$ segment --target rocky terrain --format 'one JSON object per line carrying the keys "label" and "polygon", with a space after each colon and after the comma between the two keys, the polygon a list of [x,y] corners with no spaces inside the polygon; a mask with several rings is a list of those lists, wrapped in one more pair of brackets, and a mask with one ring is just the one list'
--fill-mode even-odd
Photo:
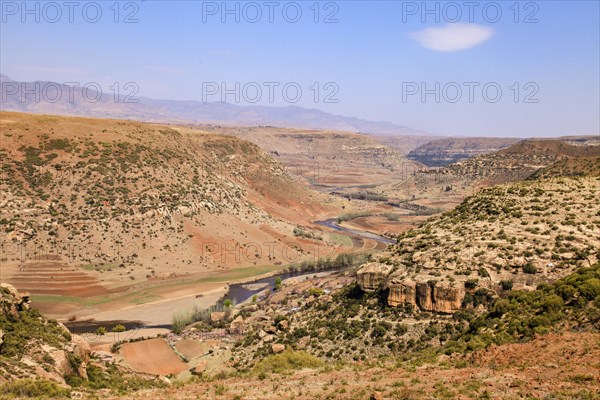
{"label": "rocky terrain", "polygon": [[[503,398],[548,397],[560,399],[593,398],[599,389],[597,363],[600,316],[598,298],[600,294],[600,263],[591,267],[583,268],[552,284],[541,285],[534,291],[507,290],[497,299],[493,299],[479,310],[469,309],[452,317],[407,308],[400,310],[381,302],[382,293],[366,293],[353,283],[357,279],[350,274],[337,274],[309,279],[303,282],[289,281],[256,302],[240,305],[227,316],[214,315],[184,332],[188,338],[212,332],[225,332],[225,340],[245,332],[233,347],[225,341],[206,357],[197,372],[202,377],[192,379],[187,385],[164,390],[141,391],[129,396],[144,399],[168,394],[172,399],[189,398],[201,393],[207,398],[223,399],[236,398],[329,398],[352,399],[390,398],[419,399],[425,396],[433,398]],[[220,372],[206,369],[225,347],[230,348],[232,356]]]}
{"label": "rocky terrain", "polygon": [[[470,137],[466,138],[448,138],[434,139],[418,146],[407,152],[407,157],[412,160],[422,163],[430,167],[441,167],[468,159],[476,156],[498,152],[503,149],[507,148],[523,140],[519,138],[503,138]],[[600,137],[596,136],[567,136],[554,139],[573,146],[596,146],[600,145]],[[391,141],[391,147],[396,147]],[[518,151],[519,147],[514,148]],[[401,137],[396,140],[400,141]]]}
{"label": "rocky terrain", "polygon": [[405,170],[415,170],[421,165],[409,160],[400,152],[384,144],[379,143],[376,137],[357,133],[333,131],[303,130],[285,129],[270,127],[205,127],[200,127],[209,132],[235,136],[254,143],[281,163],[289,174],[297,179],[306,180],[314,188],[321,190],[339,190],[353,186],[362,187],[375,187],[383,183],[394,182],[403,177]]}
{"label": "rocky terrain", "polygon": [[[156,221],[163,224],[143,229],[154,237],[159,237],[164,246],[175,247],[190,241],[191,225],[198,227],[210,224],[209,220],[218,215],[221,225],[228,226],[227,218],[235,219],[246,225],[268,225],[276,228],[289,199],[305,200],[305,207],[319,209],[318,199],[286,179],[285,172],[256,146],[231,138],[128,122],[72,119],[2,113],[3,136],[2,149],[3,173],[3,228],[9,239],[34,237],[45,234],[58,240],[85,238],[90,245],[98,243],[99,230],[105,232],[101,235],[116,243],[138,236],[133,232]],[[153,246],[147,235],[145,246]],[[268,201],[259,203],[259,194]]]}
{"label": "rocky terrain", "polygon": [[65,377],[72,375],[87,378],[87,364],[90,359],[90,346],[81,336],[72,335],[64,325],[47,319],[42,316],[34,309],[29,307],[29,293],[19,293],[14,286],[2,282],[0,289],[0,382],[5,383],[16,379],[33,378],[39,377],[65,385]]}
{"label": "rocky terrain", "polygon": [[[0,117],[2,132],[0,155],[2,170],[0,185],[2,214],[0,221],[2,280],[32,293],[34,301],[46,303],[44,311],[67,312],[64,304],[77,302],[75,297],[94,297],[118,292],[129,293],[131,288],[155,286],[165,282],[231,274],[237,270],[258,274],[303,261],[337,256],[338,252],[352,248],[352,243],[339,242],[338,235],[331,236],[311,223],[321,215],[337,215],[342,208],[333,201],[307,188],[289,175],[281,165],[255,145],[233,137],[179,127],[172,127],[125,121],[46,116],[1,112]],[[134,302],[146,302],[158,298],[148,293]],[[104,297],[91,301],[95,305],[106,301]]]}
{"label": "rocky terrain", "polygon": [[[600,205],[593,200],[600,189],[600,180],[596,175],[576,178],[557,178],[508,184],[485,189],[468,198],[454,210],[432,218],[422,226],[400,235],[397,244],[390,246],[387,252],[376,254],[356,271],[356,278],[348,285],[348,273],[333,278],[312,281],[312,287],[305,283],[303,296],[298,296],[302,285],[272,295],[266,304],[280,303],[273,325],[278,326],[277,318],[288,321],[281,333],[281,344],[293,344],[317,356],[332,359],[356,360],[447,341],[460,328],[466,310],[476,315],[513,290],[528,291],[545,282],[553,282],[579,269],[598,264],[600,251]],[[265,334],[247,337],[244,345],[254,349],[250,360],[265,351]]]}
{"label": "rocky terrain", "polygon": [[380,186],[377,191],[379,194],[398,201],[404,201],[416,199],[426,199],[430,200],[456,197],[461,199],[472,194],[478,189],[509,182],[516,182],[526,179],[542,168],[548,167],[559,161],[574,158],[594,158],[600,156],[600,147],[595,139],[587,137],[572,144],[566,141],[557,139],[534,139],[521,141],[511,146],[496,152],[481,155],[441,167],[414,170],[407,173],[406,179],[393,184]]}
{"label": "rocky terrain", "polygon": [[[530,179],[484,188],[465,198],[455,209],[430,217],[425,223],[398,235],[398,241],[385,251],[368,256],[359,267],[280,281],[238,306],[228,300],[207,309],[179,310],[173,314],[173,332],[155,337],[118,340],[111,345],[97,345],[93,357],[108,364],[102,369],[88,368],[88,378],[79,375],[57,380],[57,398],[71,391],[81,397],[94,396],[94,388],[104,388],[108,398],[192,398],[201,394],[206,398],[338,398],[342,399],[403,398],[502,398],[506,397],[593,398],[598,391],[598,332],[600,321],[600,204],[595,200],[600,189],[600,177],[593,167],[597,160],[591,157],[571,158],[591,150],[574,151],[571,145],[561,144],[559,148],[565,156],[529,175]],[[6,393],[23,393],[24,387],[7,385],[0,387]],[[6,320],[1,329],[7,333],[15,322]],[[125,390],[122,376],[135,383]],[[116,388],[106,384],[107,379],[116,381]],[[523,151],[512,151],[517,159]]]}
{"label": "rocky terrain", "polygon": [[600,249],[600,204],[595,200],[600,189],[598,176],[583,177],[542,179],[496,186],[484,189],[465,199],[463,203],[453,210],[434,217],[421,227],[399,236],[398,242],[388,254],[379,256],[383,265],[364,270],[363,288],[372,289],[387,282],[391,303],[408,302],[426,309],[441,308],[437,311],[455,311],[464,297],[462,286],[468,284],[497,292],[502,290],[501,282],[511,281],[517,289],[535,286],[541,280],[554,280],[571,272],[576,268],[597,263]]}

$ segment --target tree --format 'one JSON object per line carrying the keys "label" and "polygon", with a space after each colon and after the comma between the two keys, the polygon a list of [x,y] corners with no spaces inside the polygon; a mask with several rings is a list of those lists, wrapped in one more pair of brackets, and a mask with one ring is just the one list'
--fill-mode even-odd
{"label": "tree", "polygon": [[102,336],[106,334],[107,332],[106,328],[102,326],[103,327],[99,327],[96,331],[96,334],[100,336]]}
{"label": "tree", "polygon": [[126,327],[122,325],[119,324],[112,328],[111,332],[115,332],[117,333],[126,331]]}
{"label": "tree", "polygon": [[282,285],[282,281],[280,277],[276,277],[274,283],[274,290],[278,290],[280,289]]}

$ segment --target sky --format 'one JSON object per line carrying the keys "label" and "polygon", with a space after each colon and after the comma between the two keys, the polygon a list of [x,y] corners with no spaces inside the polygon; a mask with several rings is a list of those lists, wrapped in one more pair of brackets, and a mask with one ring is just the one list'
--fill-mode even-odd
{"label": "sky", "polygon": [[377,121],[387,121],[436,134],[475,136],[547,136],[600,134],[600,1],[459,1],[455,2],[419,1],[259,1],[255,2],[167,1],[83,1],[29,2],[1,0],[0,72],[18,81],[46,80],[60,82],[97,83],[106,93],[118,86],[122,94],[172,100],[225,101],[242,105],[303,106],[335,114]]}

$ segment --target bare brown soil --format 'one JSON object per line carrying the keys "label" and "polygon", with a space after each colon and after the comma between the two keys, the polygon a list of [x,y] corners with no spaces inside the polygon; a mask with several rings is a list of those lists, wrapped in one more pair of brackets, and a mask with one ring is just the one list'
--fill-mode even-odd
{"label": "bare brown soil", "polygon": [[186,364],[180,359],[164,340],[160,339],[151,339],[144,341],[124,344],[120,350],[120,354],[123,358],[126,364],[130,366],[134,371],[162,375],[176,374],[188,368]]}

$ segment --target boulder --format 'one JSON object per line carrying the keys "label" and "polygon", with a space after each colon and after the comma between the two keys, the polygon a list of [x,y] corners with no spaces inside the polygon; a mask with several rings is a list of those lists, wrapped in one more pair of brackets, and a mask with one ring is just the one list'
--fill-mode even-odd
{"label": "boulder", "polygon": [[285,346],[282,344],[272,344],[271,347],[273,353],[279,353],[284,351],[285,350]]}
{"label": "boulder", "polygon": [[69,360],[65,351],[59,349],[50,352],[50,356],[54,359],[55,364],[55,368],[60,375],[65,376],[72,375],[73,371]]}
{"label": "boulder", "polygon": [[267,343],[271,342],[275,339],[275,335],[270,334],[265,336],[264,336],[262,340],[263,340],[263,342]]}
{"label": "boulder", "polygon": [[210,316],[211,322],[218,322],[224,319],[225,317],[225,312],[211,312]]}
{"label": "boulder", "polygon": [[1,288],[8,292],[9,295],[13,297],[16,303],[20,303],[21,301],[21,295],[18,291],[13,285],[6,283],[0,283],[0,288]]}
{"label": "boulder", "polygon": [[73,354],[81,359],[85,363],[89,362],[91,352],[91,348],[89,344],[82,336],[76,335],[72,335],[72,350]]}
{"label": "boulder", "polygon": [[305,336],[298,340],[298,341],[296,345],[298,349],[303,349],[307,347],[310,342],[310,338],[309,336]]}
{"label": "boulder", "polygon": [[286,320],[281,320],[279,323],[279,328],[282,330],[287,331],[289,328],[289,322]]}
{"label": "boulder", "polygon": [[357,283],[364,292],[372,292],[384,287],[388,277],[392,271],[393,267],[389,265],[380,263],[373,263],[366,263],[357,270]]}
{"label": "boulder", "polygon": [[267,325],[263,328],[266,333],[272,334],[276,334],[277,332],[277,328],[274,326],[270,324],[268,325]]}
{"label": "boulder", "polygon": [[244,320],[241,316],[237,316],[230,324],[229,330],[231,334],[236,333],[243,333],[244,331]]}

